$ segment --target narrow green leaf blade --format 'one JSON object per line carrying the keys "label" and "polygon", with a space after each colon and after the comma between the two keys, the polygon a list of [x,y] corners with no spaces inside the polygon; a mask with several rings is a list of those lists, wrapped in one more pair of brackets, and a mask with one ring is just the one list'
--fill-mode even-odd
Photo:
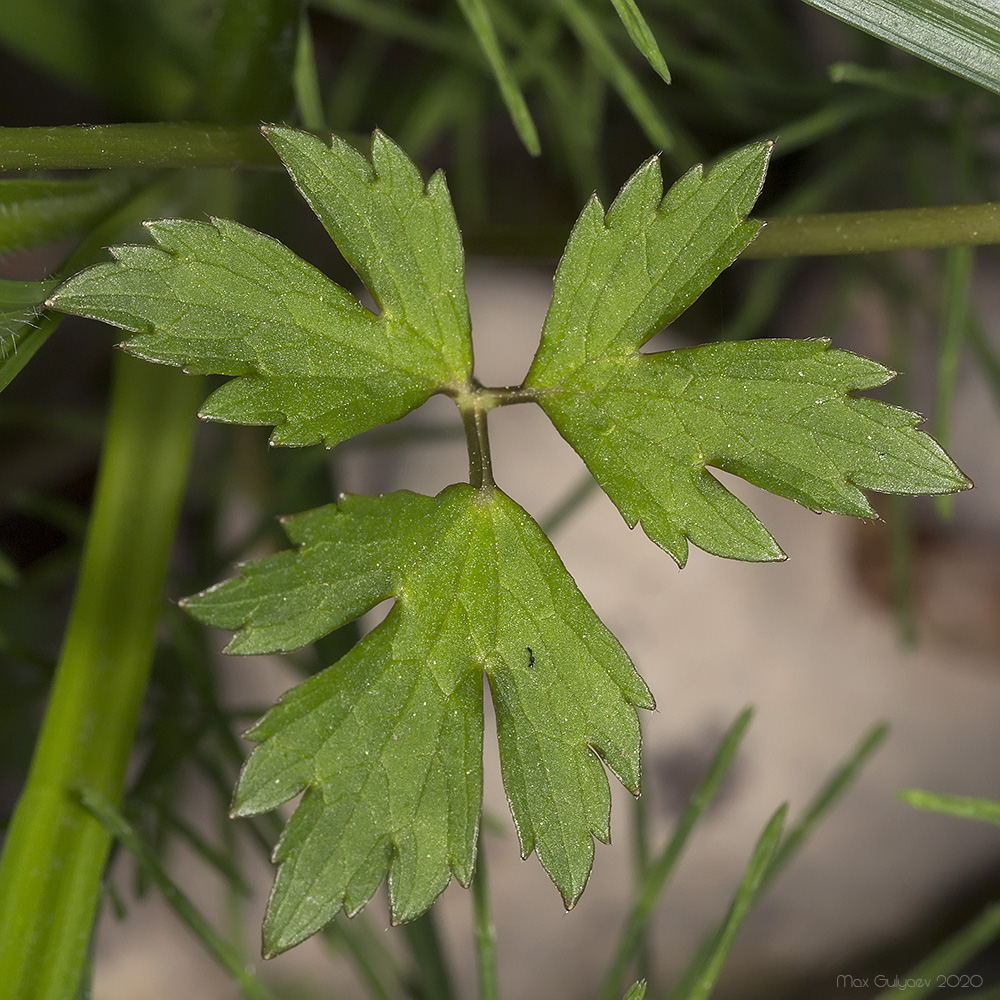
{"label": "narrow green leaf blade", "polygon": [[111,800],[99,790],[85,785],[74,790],[79,797],[83,807],[97,819],[108,835],[115,838],[132,856],[138,867],[160,890],[164,899],[196,938],[221,967],[238,984],[247,1000],[276,1000],[275,995],[258,979],[247,965],[242,950],[235,947],[221,936],[171,877],[152,848],[143,840]]}
{"label": "narrow green leaf blade", "polygon": [[711,553],[756,562],[784,558],[781,549],[755,516],[707,471],[713,466],[814,509],[874,518],[875,514],[862,489],[894,493],[945,494],[972,485],[931,437],[916,430],[918,415],[848,393],[884,384],[894,374],[880,365],[818,341],[753,340],[643,355],[638,348],[660,328],[680,314],[753,238],[760,225],[745,218],[760,190],[770,146],[761,143],[733,153],[704,176],[695,168],[663,195],[658,165],[650,160],[625,186],[606,215],[596,198],[583,211],[560,263],[542,341],[525,383],[631,526],[641,522],[644,532],[683,566],[690,541]]}
{"label": "narrow green leaf blade", "polygon": [[615,954],[608,968],[599,996],[603,1000],[612,1000],[628,964],[635,955],[642,938],[642,929],[647,925],[654,908],[661,897],[698,821],[713,801],[735,758],[752,718],[752,709],[746,708],[738,715],[721,741],[713,759],[678,820],[669,841],[647,867],[633,905],[619,939]]}
{"label": "narrow green leaf blade", "polygon": [[[995,903],[985,909],[956,932],[915,967],[902,976],[903,984],[893,983],[876,995],[875,1000],[887,1000],[902,995],[914,1000],[923,997],[934,997],[942,985],[940,980],[960,970],[972,959],[1000,937],[1000,904]],[[988,991],[987,996],[995,995],[995,991]]]}
{"label": "narrow green leaf blade", "polygon": [[644,980],[639,980],[632,985],[623,997],[623,1000],[644,1000],[647,988],[647,982]]}
{"label": "narrow green leaf blade", "polygon": [[861,772],[889,735],[888,723],[880,722],[871,727],[848,756],[833,772],[828,779],[818,790],[794,824],[790,825],[773,857],[767,879],[771,882],[804,845],[813,831],[853,784]]}
{"label": "narrow green leaf blade", "polygon": [[634,45],[666,83],[671,83],[670,72],[653,34],[634,0],[611,0]]}
{"label": "narrow green leaf blade", "polygon": [[984,798],[936,793],[919,789],[899,791],[898,798],[917,809],[988,822],[1000,825],[1000,802]]}
{"label": "narrow green leaf blade", "polygon": [[887,42],[995,92],[1000,93],[1000,12],[995,4],[978,0],[805,0],[811,5]]}
{"label": "narrow green leaf blade", "polygon": [[643,85],[607,40],[601,26],[585,5],[577,0],[559,0],[559,5],[570,29],[598,68],[622,99],[655,147],[665,150],[673,149],[677,138]]}
{"label": "narrow green leaf blade", "polygon": [[569,906],[582,893],[593,859],[593,837],[608,840],[610,795],[601,759],[629,789],[639,790],[639,732],[635,706],[652,707],[651,697],[622,649],[590,609],[538,527],[522,509],[497,490],[479,491],[465,484],[449,487],[435,499],[401,491],[380,498],[346,497],[339,504],[292,518],[286,527],[299,548],[245,567],[241,575],[186,601],[186,608],[204,622],[238,630],[230,651],[257,652],[289,649],[313,640],[391,596],[397,601],[385,620],[337,663],[287,694],[247,736],[259,745],[248,760],[235,795],[235,815],[263,812],[306,790],[275,854],[279,869],[265,925],[265,949],[276,954],[308,936],[345,908],[351,913],[363,907],[388,870],[393,919],[410,920],[427,908],[453,874],[466,885],[471,878],[481,802],[482,674],[487,674],[496,710],[504,780],[524,855],[535,849]]}
{"label": "narrow green leaf blade", "polygon": [[485,0],[458,0],[459,5],[484,54],[496,81],[511,118],[525,147],[532,156],[539,156],[541,151],[538,134],[520,87],[503,54],[487,4]]}
{"label": "narrow green leaf blade", "polygon": [[685,971],[676,989],[670,994],[670,1000],[704,1000],[711,993],[740,927],[764,885],[772,858],[781,838],[782,829],[788,806],[782,805],[771,818],[760,835],[725,918],[709,940],[705,948],[699,951],[692,965]]}
{"label": "narrow green leaf blade", "polygon": [[0,180],[0,255],[55,241],[92,227],[134,190],[134,180],[119,173],[105,172],[84,180],[61,180],[30,178],[10,178]]}

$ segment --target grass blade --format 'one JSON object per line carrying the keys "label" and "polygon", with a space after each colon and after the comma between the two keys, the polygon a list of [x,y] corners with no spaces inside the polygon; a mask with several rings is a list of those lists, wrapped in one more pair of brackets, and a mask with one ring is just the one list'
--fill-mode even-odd
{"label": "grass blade", "polygon": [[937,793],[918,789],[899,791],[898,798],[915,808],[927,811],[941,813],[959,817],[984,821],[1000,825],[1000,802],[990,799]]}
{"label": "grass blade", "polygon": [[772,816],[758,840],[725,919],[700,950],[671,995],[671,1000],[704,1000],[713,988],[741,924],[770,875],[774,857],[781,839],[782,828],[788,805],[782,805]]}
{"label": "grass blade", "polygon": [[511,118],[524,146],[532,156],[538,156],[541,152],[538,134],[521,90],[501,50],[494,25],[485,0],[458,0],[460,8],[475,36],[491,69]]}
{"label": "grass blade", "polygon": [[647,988],[647,984],[645,980],[640,980],[633,984],[624,996],[623,1000],[644,1000]]}
{"label": "grass blade", "polygon": [[981,0],[838,0],[805,0],[812,5],[878,38],[1000,94],[1000,60],[996,57],[1000,44],[1000,11],[995,4]]}
{"label": "grass blade", "polygon": [[789,862],[819,821],[841,797],[889,734],[889,725],[881,721],[868,731],[854,750],[833,773],[806,808],[796,823],[789,828],[774,856],[767,877],[768,883]]}
{"label": "grass blade", "polygon": [[303,126],[306,130],[321,134],[327,133],[323,103],[320,89],[312,33],[307,13],[303,10],[300,17],[292,75],[293,91],[298,112]]}
{"label": "grass blade", "polygon": [[652,143],[664,151],[673,151],[676,144],[675,135],[639,81],[608,41],[603,30],[591,13],[577,0],[560,0],[560,5],[570,29],[629,109]]}
{"label": "grass blade", "polygon": [[59,282],[55,281],[28,282],[0,281],[0,392],[4,389],[24,367],[62,321],[62,316],[43,312],[44,300]]}
{"label": "grass blade", "polygon": [[663,892],[697,822],[713,800],[730,768],[752,718],[752,709],[746,708],[740,713],[723,738],[705,775],[693,794],[680,818],[668,843],[647,867],[642,884],[637,893],[633,908],[621,933],[616,952],[605,978],[599,995],[602,1000],[614,1000],[628,963],[635,954],[642,940],[642,931],[653,909]]}
{"label": "grass blade", "polygon": [[888,1000],[904,995],[914,1000],[921,997],[935,995],[941,984],[938,980],[953,973],[1000,936],[1000,904],[993,904],[957,932],[903,977],[897,977],[900,983],[891,985],[877,994],[875,1000]]}
{"label": "grass blade", "polygon": [[247,1000],[275,1000],[274,994],[249,970],[239,952],[219,935],[167,873],[155,856],[109,799],[95,789],[81,786],[78,790],[80,800],[87,811],[97,819],[106,832],[126,848],[146,875],[160,890],[165,900],[209,952],[239,985]]}
{"label": "grass blade", "polygon": [[634,0],[612,0],[613,5],[635,46],[661,78],[667,83],[671,82],[670,72],[653,34],[637,6]]}

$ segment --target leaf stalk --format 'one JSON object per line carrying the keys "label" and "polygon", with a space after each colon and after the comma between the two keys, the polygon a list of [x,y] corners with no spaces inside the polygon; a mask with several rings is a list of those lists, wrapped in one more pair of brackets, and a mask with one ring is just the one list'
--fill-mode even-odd
{"label": "leaf stalk", "polygon": [[478,391],[464,395],[458,402],[466,434],[469,459],[469,482],[475,489],[482,491],[489,490],[495,486],[492,469],[487,420],[488,410],[493,407],[484,405]]}

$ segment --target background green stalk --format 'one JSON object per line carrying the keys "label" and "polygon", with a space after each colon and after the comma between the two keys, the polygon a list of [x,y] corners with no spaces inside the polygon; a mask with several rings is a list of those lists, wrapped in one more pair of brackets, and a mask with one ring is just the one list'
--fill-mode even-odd
{"label": "background green stalk", "polygon": [[73,786],[87,785],[116,804],[121,798],[124,775],[150,668],[168,558],[185,483],[202,382],[161,366],[150,365],[122,354],[117,357],[105,445],[73,608],[41,732],[25,788],[12,819],[0,865],[0,980],[6,998],[65,1000],[77,991],[91,932],[111,837],[68,791]]}
{"label": "background green stalk", "polygon": [[280,169],[280,163],[256,126],[225,127],[204,123],[157,122],[92,126],[79,125],[47,127],[0,127],[0,170],[42,169],[105,169],[115,167],[260,167]]}

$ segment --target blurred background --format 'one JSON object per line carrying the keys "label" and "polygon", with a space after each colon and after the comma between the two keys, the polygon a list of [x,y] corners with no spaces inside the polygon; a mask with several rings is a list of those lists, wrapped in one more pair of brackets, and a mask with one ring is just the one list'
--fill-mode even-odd
{"label": "blurred background", "polygon": [[[570,915],[534,858],[520,862],[489,734],[483,846],[490,858],[503,997],[595,996],[635,890],[638,852],[659,850],[736,714],[753,704],[756,718],[719,796],[706,814],[648,931],[646,969],[666,985],[724,913],[761,827],[781,801],[800,811],[869,729],[884,720],[891,731],[860,777],[762,899],[744,927],[719,986],[720,996],[833,997],[839,975],[897,977],[1000,893],[996,829],[914,811],[894,797],[907,786],[1000,799],[1000,462],[997,449],[1000,394],[1000,273],[994,248],[956,250],[738,261],[654,346],[757,337],[828,337],[902,372],[883,396],[920,412],[978,488],[947,502],[885,499],[875,525],[812,513],[726,478],[789,553],[787,564],[730,564],[695,550],[683,573],[639,532],[632,533],[539,411],[509,407],[491,418],[497,483],[543,523],[587,598],[636,661],[659,706],[644,717],[645,791],[640,807],[616,788],[611,848],[599,847],[590,887]],[[444,168],[466,242],[478,376],[486,384],[519,384],[534,352],[559,252],[582,204],[595,190],[606,204],[641,161],[660,152],[666,181],[754,138],[777,139],[758,216],[993,201],[1000,176],[998,96],[845,25],[798,0],[647,0],[642,8],[673,77],[669,87],[635,48],[610,2],[566,0],[548,6],[505,0],[490,5],[499,46],[525,103],[502,99],[489,59],[458,5],[433,1],[39,0],[0,10],[0,126],[195,120],[237,127],[275,120],[345,135],[363,148],[373,127],[387,131],[427,173]],[[464,439],[450,403],[436,398],[406,419],[335,449],[268,449],[265,428],[200,427],[124,810],[175,881],[251,960],[271,874],[264,848],[275,832],[266,822],[227,820],[229,797],[245,747],[236,735],[292,683],[333,661],[358,633],[338,634],[291,658],[222,659],[223,638],[187,619],[172,602],[228,575],[231,564],[284,547],[277,516],[331,501],[338,491],[437,490],[467,475]],[[0,362],[9,372],[0,401],[0,816],[6,824],[24,779],[64,630],[100,453],[115,333],[15,303],[0,311]],[[359,284],[280,169],[142,168],[110,171],[7,172],[0,180],[0,279],[35,282],[104,258],[109,243],[145,242],[141,219],[229,216],[275,236],[352,291]],[[94,950],[94,998],[235,997],[241,994],[121,851],[114,854]],[[279,997],[379,996],[359,956],[389,950],[407,983],[408,937],[390,928],[380,894],[365,913],[258,970]],[[474,994],[469,893],[451,886],[434,910],[459,997]],[[73,181],[57,201],[22,181]],[[996,961],[987,950],[969,969],[996,985]]]}

